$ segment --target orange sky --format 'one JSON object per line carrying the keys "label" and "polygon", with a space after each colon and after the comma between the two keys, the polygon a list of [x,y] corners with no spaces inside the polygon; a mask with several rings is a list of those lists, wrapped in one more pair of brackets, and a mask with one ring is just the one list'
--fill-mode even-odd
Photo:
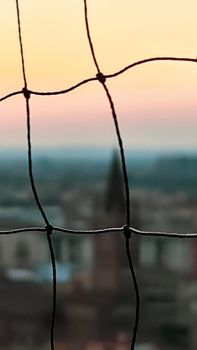
{"label": "orange sky", "polygon": [[[111,79],[108,84],[115,102],[120,121],[121,129],[127,146],[147,148],[156,147],[178,147],[195,148],[197,144],[196,138],[197,126],[197,100],[196,96],[197,80],[197,65],[193,63],[173,63],[159,62],[137,67],[117,78]],[[197,0],[184,1],[172,0],[161,1],[155,0],[124,1],[112,0],[88,0],[90,28],[98,60],[103,73],[111,73],[136,60],[158,55],[196,57],[197,53],[197,27],[196,22]],[[81,80],[95,75],[95,70],[91,57],[85,31],[82,0],[44,0],[40,1],[30,0],[20,0],[21,16],[27,76],[29,88],[33,90],[61,90]],[[108,105],[101,87],[98,83],[93,82],[65,96],[47,97],[31,97],[32,112],[33,140],[36,146],[43,145],[66,145],[95,144],[112,146],[115,142],[114,130]],[[15,0],[2,0],[0,6],[0,36],[1,50],[0,73],[0,96],[23,87],[17,29]],[[25,112],[22,95],[0,103],[1,126],[0,131],[0,142],[2,146],[25,145]]]}

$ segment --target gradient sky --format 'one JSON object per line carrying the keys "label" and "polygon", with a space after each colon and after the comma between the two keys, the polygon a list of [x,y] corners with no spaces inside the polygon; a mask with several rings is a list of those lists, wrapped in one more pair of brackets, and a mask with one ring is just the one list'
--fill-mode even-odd
{"label": "gradient sky", "polygon": [[[113,96],[126,146],[136,148],[197,148],[197,63],[183,63],[162,62],[145,64],[107,82]],[[88,0],[90,27],[97,57],[103,73],[112,73],[136,60],[154,56],[180,56],[196,58],[197,54],[197,0],[191,0],[151,0],[125,1],[111,0]],[[83,7],[83,0],[41,0],[20,0],[21,18],[28,85],[30,89],[48,91],[61,90],[84,79],[95,75],[95,68],[92,61],[85,31]],[[101,86],[95,81],[64,96],[42,97],[31,96],[32,122],[32,138],[35,146],[94,145],[106,145],[110,147],[115,143],[114,129],[108,104]],[[1,54],[0,65],[0,96],[19,89],[23,86],[17,30],[15,0],[2,0],[0,4],[0,50]],[[25,113],[23,97],[17,96],[0,103],[0,146],[25,146]]]}

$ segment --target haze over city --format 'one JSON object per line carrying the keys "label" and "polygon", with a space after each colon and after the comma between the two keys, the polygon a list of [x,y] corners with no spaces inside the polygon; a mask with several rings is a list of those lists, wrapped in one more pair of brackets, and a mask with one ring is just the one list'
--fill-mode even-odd
{"label": "haze over city", "polygon": [[[115,105],[126,155],[127,174],[123,174],[111,110],[99,81],[92,81],[65,95],[53,96],[37,96],[31,93],[30,106],[33,169],[31,169],[31,151],[27,146],[26,107],[22,94],[24,70],[27,76],[27,88],[32,91],[52,91],[63,90],[96,74],[87,38],[84,17],[84,1],[46,0],[38,1],[26,0],[4,1],[0,5],[0,33],[1,51],[0,74],[0,98],[17,90],[21,93],[0,102],[0,306],[0,347],[6,350],[26,349],[45,350],[49,348],[52,310],[52,299],[56,309],[53,347],[57,350],[126,350],[130,348],[137,350],[197,350],[197,241],[193,239],[176,239],[187,232],[197,232],[197,144],[196,137],[197,123],[196,112],[197,62],[154,62],[136,67],[115,78],[106,80]],[[141,0],[137,1],[87,0],[91,36],[101,71],[104,75],[116,72],[135,61],[157,56],[186,57],[196,60],[197,50],[196,45],[197,29],[196,22],[197,0],[171,1]],[[21,66],[20,24],[21,28],[25,69]],[[131,269],[129,253],[137,279],[136,283]],[[127,229],[130,225],[135,228],[129,238]],[[92,229],[101,229],[103,234],[93,234]],[[152,236],[148,231],[161,232]],[[128,187],[124,187],[128,175]],[[184,237],[195,237],[195,233]],[[140,305],[138,314],[138,293]]]}

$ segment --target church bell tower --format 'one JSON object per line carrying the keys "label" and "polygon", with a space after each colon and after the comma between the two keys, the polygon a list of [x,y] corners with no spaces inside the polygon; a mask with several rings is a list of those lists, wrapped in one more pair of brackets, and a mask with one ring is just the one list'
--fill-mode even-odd
{"label": "church bell tower", "polygon": [[[93,245],[94,253],[94,261],[93,274],[94,286],[101,289],[116,290],[121,287],[121,278],[123,270],[128,269],[128,264],[125,249],[124,235],[119,232],[107,233],[95,236]],[[112,158],[108,174],[105,194],[103,202],[103,207],[99,215],[99,227],[122,227],[126,222],[126,206],[124,186],[123,176],[118,152],[113,150]],[[132,211],[133,217],[133,221],[132,225],[139,228],[138,217],[138,208],[136,204],[132,203],[133,205]],[[136,265],[138,260],[138,246],[135,236],[132,239],[134,250],[133,254],[134,262]]]}

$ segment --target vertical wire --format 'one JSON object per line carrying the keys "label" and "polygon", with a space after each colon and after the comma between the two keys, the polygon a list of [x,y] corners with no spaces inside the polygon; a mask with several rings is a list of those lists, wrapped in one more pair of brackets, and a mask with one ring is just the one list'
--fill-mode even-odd
{"label": "vertical wire", "polygon": [[89,44],[92,56],[94,63],[99,74],[100,72],[101,74],[100,70],[96,57],[94,50],[93,44],[91,38],[89,27],[88,18],[88,13],[87,4],[86,0],[84,2],[85,24],[87,25],[85,26]]}
{"label": "vertical wire", "polygon": [[20,48],[21,59],[22,69],[24,83],[24,87],[27,88],[27,83],[25,67],[24,56],[23,46],[21,30],[20,15],[19,3],[18,0],[16,0],[16,6],[17,16],[18,32]]}
{"label": "vertical wire", "polygon": [[116,113],[114,104],[108,88],[105,82],[106,80],[104,75],[102,74],[97,61],[93,44],[90,33],[88,15],[87,1],[85,0],[84,1],[84,6],[85,24],[87,36],[92,56],[95,65],[98,73],[97,76],[98,79],[101,83],[102,84],[108,99],[110,106],[115,127],[116,134],[117,136],[121,159],[121,164],[123,173],[124,181],[125,193],[126,199],[127,217],[126,219],[128,228],[130,225],[130,203],[129,188],[127,172],[126,165],[124,150],[123,143],[121,136],[117,115]]}
{"label": "vertical wire", "polygon": [[123,173],[126,199],[126,208],[127,214],[126,221],[127,223],[123,231],[125,236],[126,252],[128,260],[130,270],[134,286],[136,301],[135,318],[133,330],[132,334],[131,345],[130,349],[134,350],[138,328],[139,321],[140,301],[139,293],[139,289],[136,276],[129,245],[129,240],[131,236],[131,233],[129,229],[130,225],[130,205],[129,186],[128,179],[124,149],[123,143],[118,122],[118,120],[113,100],[108,88],[105,83],[106,79],[104,75],[102,74],[97,61],[92,40],[90,34],[88,16],[87,1],[83,0],[84,2],[84,11],[86,31],[89,44],[93,60],[97,70],[97,77],[104,89],[109,102],[115,127],[120,152],[122,169]]}
{"label": "vertical wire", "polygon": [[41,214],[45,222],[46,226],[50,225],[47,217],[40,202],[37,191],[35,185],[33,173],[32,153],[31,136],[31,127],[30,108],[28,95],[25,99],[26,103],[26,107],[27,125],[27,134],[28,152],[28,162],[29,176],[32,190],[36,203]]}
{"label": "vertical wire", "polygon": [[23,45],[22,36],[20,17],[20,13],[19,2],[20,1],[16,0],[17,19],[18,27],[18,33],[20,49],[21,57],[22,70],[23,74],[24,86],[23,91],[24,97],[26,101],[26,105],[27,125],[27,132],[28,154],[28,166],[30,181],[31,186],[34,197],[39,210],[47,226],[48,224],[49,226],[49,222],[40,202],[37,192],[35,184],[33,172],[32,157],[31,136],[30,114],[30,108],[29,104],[30,94],[28,91],[27,86],[27,82],[25,64]]}
{"label": "vertical wire", "polygon": [[51,321],[50,336],[51,350],[54,350],[54,338],[55,324],[56,302],[56,266],[54,253],[53,249],[52,242],[50,235],[52,234],[53,228],[50,224],[48,219],[42,206],[37,192],[34,180],[33,170],[32,157],[31,135],[30,110],[30,103],[29,105],[30,94],[27,88],[27,82],[25,66],[24,54],[22,36],[21,26],[20,19],[20,13],[19,2],[20,1],[16,0],[17,21],[18,27],[18,33],[20,49],[22,69],[23,75],[24,85],[23,92],[26,103],[26,111],[27,133],[28,157],[28,166],[30,182],[35,201],[41,214],[46,225],[45,230],[46,228],[47,238],[50,253],[52,268],[53,280],[52,284],[53,288],[52,316]]}
{"label": "vertical wire", "polygon": [[52,269],[52,277],[53,275],[52,282],[52,291],[53,289],[52,296],[52,312],[51,321],[50,336],[51,350],[54,350],[54,341],[55,325],[56,303],[56,291],[57,287],[56,272],[56,265],[51,236],[53,230],[53,226],[51,226],[40,203],[38,195],[36,190],[35,185],[33,178],[32,160],[31,145],[31,132],[30,115],[29,100],[27,97],[26,99],[27,123],[27,133],[28,147],[29,169],[29,175],[32,188],[34,194],[35,200],[46,224],[46,229],[48,245],[50,254]]}
{"label": "vertical wire", "polygon": [[114,103],[108,88],[106,84],[104,83],[102,84],[107,96],[110,106],[115,127],[120,153],[121,159],[121,163],[124,181],[125,192],[126,200],[126,222],[128,227],[130,227],[130,205],[129,186],[128,177],[126,165],[124,150],[123,142],[122,139],[118,122],[118,120],[115,108]]}
{"label": "vertical wire", "polygon": [[[139,321],[139,313],[140,299],[138,287],[129,246],[129,241],[132,231],[137,234],[137,230],[133,229],[129,230],[130,216],[129,188],[123,144],[118,123],[118,120],[112,98],[105,82],[107,78],[118,75],[135,65],[157,60],[182,60],[196,62],[196,60],[188,58],[162,57],[157,57],[136,62],[137,63],[131,65],[112,75],[108,75],[104,76],[101,72],[96,57],[90,34],[87,11],[87,2],[84,0],[85,18],[87,35],[93,59],[98,72],[97,79],[102,83],[109,101],[115,126],[121,156],[121,160],[124,178],[127,207],[127,225],[122,229],[125,235],[126,251],[136,294],[136,317],[131,344],[131,349],[133,350],[135,345],[138,325]],[[23,92],[26,103],[27,125],[28,155],[29,175],[33,194],[38,207],[46,224],[45,229],[40,229],[46,231],[51,257],[53,272],[53,308],[51,330],[51,348],[54,349],[54,329],[56,305],[56,275],[55,256],[53,250],[51,236],[54,227],[50,225],[46,215],[41,205],[36,189],[34,181],[33,170],[31,144],[31,140],[30,109],[29,100],[31,91],[27,89],[27,84],[23,46],[21,29],[20,16],[19,1],[16,0],[16,4],[18,28],[22,69],[24,84],[24,89],[20,91],[10,94],[0,100],[4,99]],[[175,236],[180,238],[189,237],[197,234],[189,234],[182,236],[176,233],[171,234],[158,232],[157,233],[151,232],[146,232],[146,235]],[[5,231],[2,233],[16,233],[17,230],[10,230],[9,231]],[[144,234],[146,231],[138,231],[138,233]],[[24,229],[19,229],[20,232],[24,232]],[[33,229],[26,229],[32,232]],[[57,92],[49,94],[57,94]],[[82,85],[81,82],[78,86]]]}
{"label": "vertical wire", "polygon": [[50,236],[52,232],[52,229],[50,233],[49,229],[47,232],[47,237],[50,253],[51,257],[52,269],[52,273],[53,279],[52,277],[53,283],[53,292],[52,299],[53,297],[52,304],[52,310],[51,323],[50,340],[51,350],[53,350],[55,349],[54,344],[54,337],[55,325],[56,307],[56,298],[57,292],[56,273],[56,266],[55,257],[52,244],[51,238]]}
{"label": "vertical wire", "polygon": [[138,328],[139,320],[140,303],[139,290],[133,262],[130,250],[129,241],[131,237],[131,233],[129,229],[130,223],[130,202],[129,191],[128,178],[124,153],[124,149],[120,132],[118,124],[118,121],[113,101],[110,93],[105,83],[102,83],[103,86],[107,95],[110,105],[115,125],[118,141],[121,157],[122,166],[124,178],[124,182],[126,195],[126,201],[127,219],[127,223],[124,228],[123,233],[124,231],[125,238],[126,252],[130,270],[135,292],[136,302],[135,314],[135,318],[132,335],[131,340],[130,350],[134,350]]}
{"label": "vertical wire", "polygon": [[140,298],[139,289],[135,272],[130,251],[129,242],[129,236],[126,236],[125,239],[125,243],[127,256],[130,269],[131,275],[133,282],[135,291],[136,303],[135,315],[135,319],[132,336],[130,346],[130,350],[134,350],[135,346],[138,328],[139,324],[140,308]]}

